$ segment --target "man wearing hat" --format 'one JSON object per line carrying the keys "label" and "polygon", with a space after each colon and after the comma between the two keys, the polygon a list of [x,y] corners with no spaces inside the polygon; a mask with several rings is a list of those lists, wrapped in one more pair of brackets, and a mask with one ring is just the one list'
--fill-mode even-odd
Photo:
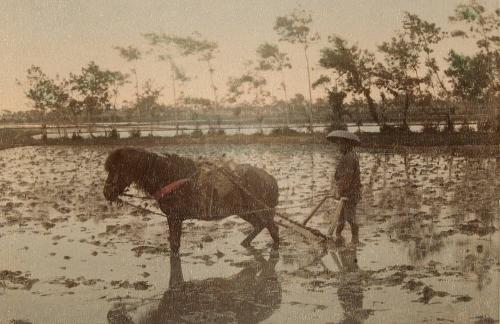
{"label": "man wearing hat", "polygon": [[352,242],[357,243],[359,239],[358,236],[359,227],[356,222],[356,207],[361,197],[361,188],[359,158],[353,148],[361,142],[356,135],[346,131],[340,130],[331,132],[327,135],[327,139],[337,144],[341,155],[338,161],[334,177],[336,188],[336,199],[345,198],[347,199],[337,223],[336,234],[338,242],[343,242],[342,234],[346,221],[349,223],[352,235]]}

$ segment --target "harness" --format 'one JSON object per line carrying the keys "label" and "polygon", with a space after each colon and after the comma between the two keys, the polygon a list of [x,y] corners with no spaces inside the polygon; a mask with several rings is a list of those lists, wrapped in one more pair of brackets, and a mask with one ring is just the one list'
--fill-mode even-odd
{"label": "harness", "polygon": [[180,187],[191,180],[192,176],[191,177],[185,178],[180,179],[170,183],[163,187],[159,189],[154,193],[152,195],[158,202],[165,196],[173,192]]}
{"label": "harness", "polygon": [[[210,219],[214,217],[213,212],[215,201],[214,202],[216,191],[220,191],[224,183],[233,187],[229,190],[234,190],[234,184],[227,177],[229,176],[225,172],[234,172],[230,166],[230,162],[224,161],[216,161],[220,163],[215,163],[212,161],[202,160],[197,163],[197,169],[195,173],[188,177],[176,180],[159,189],[151,195],[158,203],[164,198],[182,187],[188,182],[193,181],[195,190],[198,190],[200,203],[198,212],[203,214],[203,218]],[[232,175],[232,177],[236,177],[236,175]],[[221,164],[220,166],[216,164]]]}

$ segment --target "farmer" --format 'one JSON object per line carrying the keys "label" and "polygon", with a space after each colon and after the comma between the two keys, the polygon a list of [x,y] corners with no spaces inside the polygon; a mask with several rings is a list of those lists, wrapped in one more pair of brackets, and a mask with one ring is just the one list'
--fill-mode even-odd
{"label": "farmer", "polygon": [[361,142],[357,136],[347,131],[338,130],[332,132],[327,135],[327,139],[337,144],[341,155],[338,162],[334,177],[336,191],[335,195],[337,199],[346,198],[344,206],[337,223],[336,232],[337,242],[342,243],[343,239],[341,234],[347,221],[350,225],[352,236],[352,242],[356,244],[359,240],[358,234],[359,228],[356,222],[356,207],[361,197],[360,169],[358,156],[353,148]]}

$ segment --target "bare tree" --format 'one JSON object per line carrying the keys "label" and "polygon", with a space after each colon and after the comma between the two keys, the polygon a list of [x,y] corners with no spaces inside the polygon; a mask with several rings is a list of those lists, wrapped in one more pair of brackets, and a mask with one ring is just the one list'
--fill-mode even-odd
{"label": "bare tree", "polygon": [[285,127],[288,127],[290,122],[287,90],[285,78],[285,70],[292,68],[288,55],[285,53],[280,51],[277,45],[267,43],[263,43],[258,47],[257,52],[259,59],[257,69],[264,71],[275,71],[280,73],[281,77],[281,82],[280,84],[284,94],[285,113]]}
{"label": "bare tree", "polygon": [[[132,46],[124,47],[115,46],[114,49],[118,51],[120,56],[128,62],[131,62],[133,65],[131,69],[132,74],[133,74],[135,79],[136,101],[137,102],[139,98],[139,83],[137,71],[137,63],[142,57],[142,52],[137,48]],[[139,122],[141,122],[141,115],[139,110],[138,115]]]}
{"label": "bare tree", "polygon": [[309,97],[309,116],[310,130],[312,131],[313,116],[312,115],[312,107],[313,103],[310,70],[310,66],[308,54],[308,50],[311,44],[319,39],[319,33],[311,33],[310,26],[312,19],[311,14],[302,9],[295,9],[291,14],[277,17],[275,22],[274,29],[280,37],[280,41],[285,41],[293,44],[297,43],[302,46],[306,63]]}

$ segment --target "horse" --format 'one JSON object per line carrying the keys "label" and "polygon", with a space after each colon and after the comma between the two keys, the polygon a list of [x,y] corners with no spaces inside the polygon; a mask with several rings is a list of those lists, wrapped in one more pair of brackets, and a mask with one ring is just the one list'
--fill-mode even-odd
{"label": "horse", "polygon": [[174,255],[179,253],[182,228],[182,222],[187,219],[212,220],[219,220],[232,215],[237,215],[252,225],[254,230],[240,243],[244,246],[250,246],[251,242],[263,229],[267,228],[273,240],[273,248],[279,248],[279,231],[274,219],[276,207],[278,203],[279,193],[276,179],[264,170],[248,164],[236,164],[231,175],[227,175],[233,182],[233,187],[223,196],[217,194],[217,187],[210,194],[210,209],[207,213],[207,191],[200,184],[200,178],[199,165],[191,159],[174,154],[167,154],[159,155],[142,149],[132,148],[121,148],[113,151],[109,154],[105,162],[105,169],[108,173],[103,192],[105,199],[111,202],[116,201],[129,185],[134,184],[145,193],[155,197],[161,210],[168,218],[170,250]]}
{"label": "horse", "polygon": [[169,286],[157,304],[149,308],[134,322],[131,315],[122,304],[116,304],[107,314],[108,324],[115,324],[199,323],[258,323],[270,317],[281,306],[282,298],[282,288],[275,267],[279,259],[279,254],[272,252],[267,261],[258,250],[248,249],[254,255],[254,260],[249,260],[239,272],[227,278],[209,278],[201,280],[184,281],[180,257],[170,256],[170,275]]}

